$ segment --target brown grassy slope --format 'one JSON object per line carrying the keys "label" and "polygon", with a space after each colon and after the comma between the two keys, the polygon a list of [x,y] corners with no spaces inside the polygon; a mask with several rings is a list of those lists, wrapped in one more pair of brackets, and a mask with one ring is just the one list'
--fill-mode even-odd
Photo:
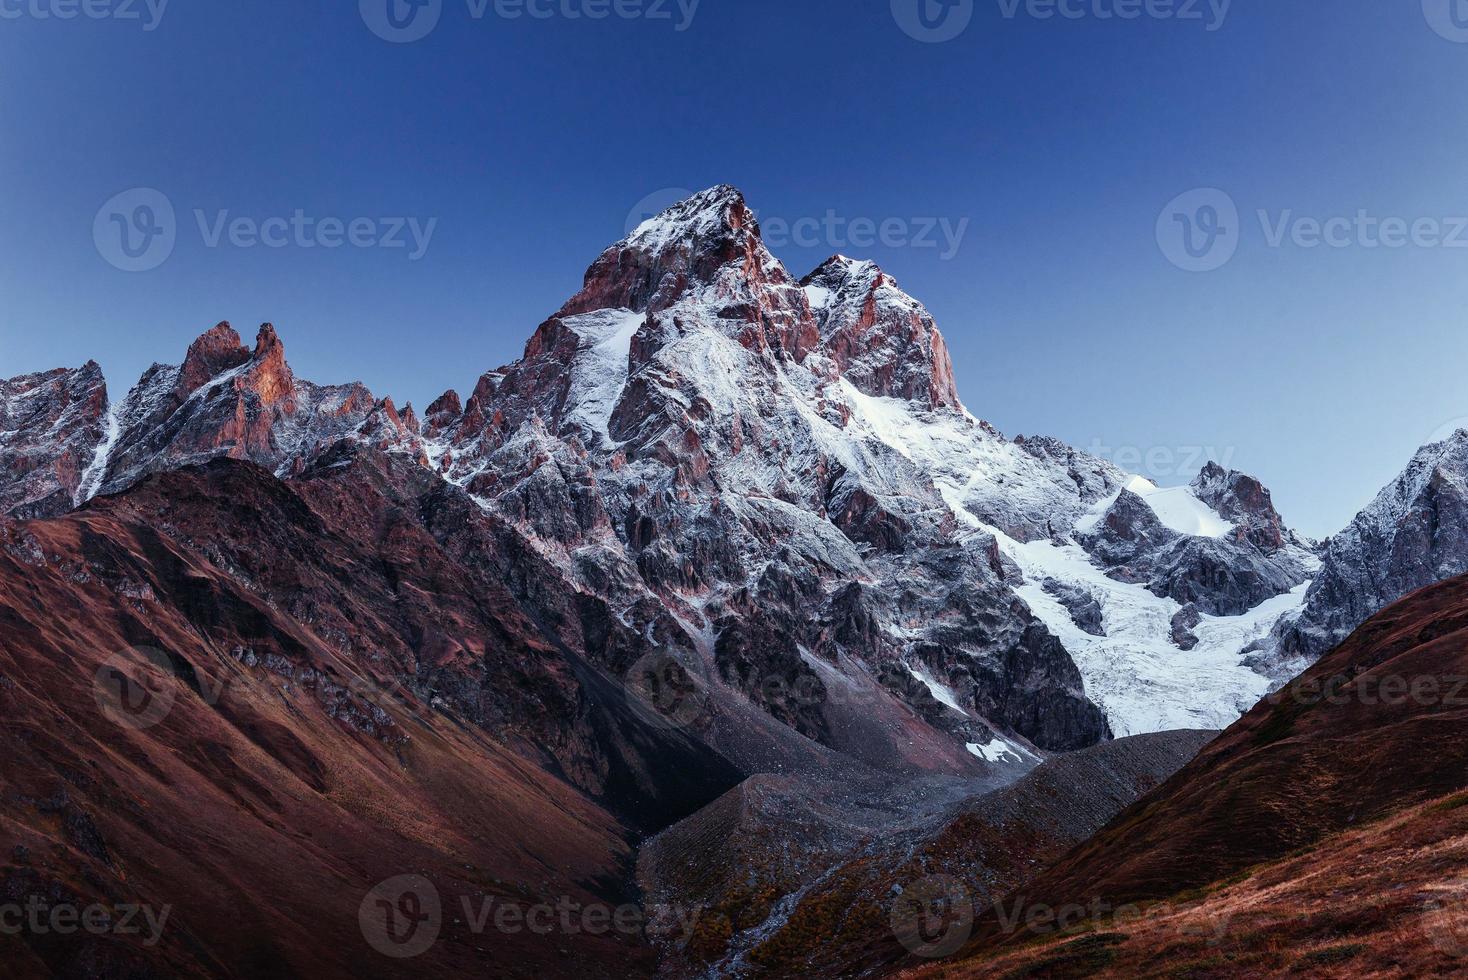
{"label": "brown grassy slope", "polygon": [[1097,923],[1079,934],[1034,936],[1016,949],[914,972],[914,976],[952,978],[968,977],[1039,978],[1191,978],[1195,980],[1230,980],[1241,977],[1359,978],[1367,980],[1468,975],[1468,798],[1461,794],[1419,805],[1358,830],[1346,831],[1301,854],[1253,869],[1244,880],[1171,901],[1147,904]]}
{"label": "brown grassy slope", "polygon": [[[593,716],[585,666],[554,647],[519,611],[503,585],[478,576],[446,555],[380,477],[350,467],[320,480],[285,485],[254,467],[228,462],[152,478],[128,493],[55,521],[0,522],[0,902],[140,903],[173,908],[160,945],[109,935],[0,934],[5,976],[595,976],[650,973],[653,956],[636,935],[469,933],[460,901],[628,903],[629,829],[563,775],[575,764],[593,777],[611,764],[594,754]],[[409,873],[425,876],[441,894],[443,937],[417,960],[389,960],[368,945],[358,921],[360,903],[378,881]],[[112,654],[140,645],[159,651],[159,666],[133,656],[122,664],[130,679],[172,705],[156,724],[141,728],[117,724],[99,704],[97,674]],[[650,752],[687,750],[666,734],[628,729]]]}
{"label": "brown grassy slope", "polygon": [[[1376,616],[1286,690],[1260,704],[1164,785],[1122,813],[1115,821],[1009,899],[1009,907],[1054,909],[1069,906],[1111,909],[1155,902],[1218,883],[1316,845],[1335,834],[1371,824],[1468,786],[1468,579],[1458,579],[1414,594]],[[1034,942],[1034,929],[1008,926],[991,914],[980,921],[965,955],[987,960],[999,949]],[[1340,902],[1381,900],[1384,892],[1343,891]],[[1105,912],[1077,925],[1105,931],[1115,916]],[[1400,889],[1389,868],[1376,885],[1387,891]],[[1453,859],[1442,874],[1468,873],[1468,867]]]}

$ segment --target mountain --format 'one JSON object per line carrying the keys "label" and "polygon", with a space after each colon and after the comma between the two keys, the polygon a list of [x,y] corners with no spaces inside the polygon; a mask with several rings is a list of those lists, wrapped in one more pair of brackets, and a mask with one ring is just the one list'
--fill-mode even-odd
{"label": "mountain", "polygon": [[[1297,602],[1311,559],[1290,544],[1289,554],[1218,543],[1186,526],[1167,541],[1192,588],[1183,602],[1147,597],[1094,570],[1076,529],[1133,479],[1108,463],[1045,438],[1006,439],[959,403],[945,343],[926,310],[874,264],[836,256],[799,282],[763,247],[757,220],[734,188],[717,186],[646,222],[591,265],[582,291],[534,334],[521,361],[483,376],[462,410],[452,393],[437,403],[427,452],[483,503],[517,516],[527,533],[566,561],[592,553],[626,571],[595,570],[595,578],[631,584],[623,603],[664,603],[678,620],[721,639],[687,669],[729,682],[759,701],[758,681],[815,691],[819,710],[762,705],[803,733],[846,751],[856,744],[839,734],[856,726],[862,747],[871,741],[866,710],[854,718],[830,698],[831,678],[871,677],[906,702],[951,700],[958,706],[942,720],[958,744],[988,740],[986,729],[959,716],[983,716],[995,731],[1049,751],[1091,744],[1106,732],[1227,724],[1263,690],[1237,652]],[[1051,579],[1086,592],[1122,634],[1099,655],[1081,658],[1066,637],[1073,623],[1041,589]],[[1170,621],[1194,597],[1209,614],[1203,672],[1180,665]],[[1129,686],[1138,650],[1167,678],[1140,694],[1148,709],[1102,698],[1105,721],[1082,694]],[[1234,562],[1248,567],[1227,602],[1212,602],[1214,573]],[[578,496],[575,518],[547,503],[563,482]],[[1178,671],[1210,678],[1211,687],[1190,690]],[[555,475],[534,469],[543,458],[555,460]],[[1214,514],[1206,528],[1234,527]]]}
{"label": "mountain", "polygon": [[[1464,834],[1468,829],[1468,744],[1460,737],[1468,712],[1462,681],[1468,674],[1468,578],[1458,578],[1415,593],[1372,618],[1311,669],[1255,708],[1167,781],[1117,816],[1107,827],[981,915],[964,962],[948,962],[942,976],[1131,976],[1164,951],[1171,969],[1192,975],[1438,976],[1462,974]],[[1031,910],[1075,909],[1065,928]]]}
{"label": "mountain", "polygon": [[[419,414],[357,384],[321,385],[296,377],[270,324],[247,346],[227,322],[200,335],[177,365],[156,365],[115,401],[95,365],[3,382],[0,488],[5,666],[25,789],[7,800],[31,864],[13,861],[11,888],[93,896],[187,897],[191,930],[157,952],[25,945],[29,963],[115,955],[125,969],[205,973],[243,956],[251,972],[381,972],[350,945],[358,911],[322,904],[413,873],[446,898],[492,894],[523,909],[564,897],[605,904],[629,901],[638,845],[657,834],[718,823],[737,799],[753,815],[735,831],[792,856],[790,876],[764,882],[767,917],[740,930],[782,936],[812,877],[837,873],[851,845],[938,832],[986,797],[1043,771],[1026,785],[1065,789],[1088,816],[1052,837],[1045,854],[1079,838],[1182,761],[1196,735],[1111,747],[1112,737],[1228,726],[1269,688],[1242,653],[1299,608],[1319,563],[1252,477],[1211,466],[1189,487],[1162,488],[1048,437],[1006,437],[963,407],[945,343],[931,315],[878,266],[838,255],[797,279],[764,246],[756,216],[736,189],[720,185],[649,220],[592,262],[581,290],[533,332],[519,361],[481,374],[467,399],[450,390]],[[650,965],[654,951],[640,934],[554,953],[568,971],[594,974],[612,959]],[[322,909],[318,920],[231,919],[227,909],[265,903],[277,866],[303,869],[284,905]],[[178,685],[164,722],[115,733],[95,716],[97,676],[106,704],[147,705]],[[260,856],[213,888],[220,839]],[[434,948],[446,970],[478,962],[472,937]],[[36,735],[90,709],[84,732],[70,742]],[[512,818],[498,836],[465,799]],[[185,812],[166,827],[144,801],[158,798]],[[332,854],[338,831],[362,842],[347,861]]]}
{"label": "mountain", "polygon": [[1404,470],[1345,529],[1325,543],[1322,566],[1299,612],[1283,618],[1268,641],[1257,646],[1256,662],[1282,682],[1317,660],[1375,612],[1418,589],[1468,572],[1468,431],[1460,430],[1444,441],[1423,447]]}
{"label": "mountain", "polygon": [[560,570],[560,587],[600,597],[629,623],[666,632],[678,651],[667,664],[710,709],[701,734],[752,772],[780,766],[825,766],[810,741],[875,767],[974,773],[989,765],[964,747],[1004,737],[1040,754],[1089,746],[1111,734],[1226,725],[1262,692],[1264,681],[1238,654],[1297,606],[1315,560],[1288,531],[1257,480],[1213,467],[1191,488],[1161,489],[1051,438],[1006,438],[962,407],[945,342],[928,312],[875,264],[836,256],[799,281],[763,245],[757,219],[736,189],[720,185],[675,206],[606,250],[587,271],[583,289],[534,332],[519,362],[483,374],[466,400],[449,391],[419,418],[357,384],[321,386],[296,377],[270,324],[249,348],[226,322],[201,335],[178,366],[154,365],[120,402],[109,405],[96,365],[52,376],[42,397],[38,377],[5,382],[11,422],[0,441],[11,467],[3,498],[18,517],[60,513],[96,494],[118,494],[149,474],[223,458],[249,460],[288,480],[344,439],[415,459],[517,529],[531,549]]}

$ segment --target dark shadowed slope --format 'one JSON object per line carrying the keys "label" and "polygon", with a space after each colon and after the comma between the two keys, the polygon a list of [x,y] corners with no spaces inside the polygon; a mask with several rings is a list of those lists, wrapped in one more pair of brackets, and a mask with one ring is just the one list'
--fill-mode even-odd
{"label": "dark shadowed slope", "polygon": [[[485,520],[477,506],[453,507],[441,482],[403,461],[348,448],[321,468],[286,484],[250,464],[225,461],[148,478],[132,490],[57,520],[0,524],[0,891],[8,903],[169,907],[160,943],[138,936],[23,932],[0,937],[7,976],[391,976],[423,971],[475,975],[603,975],[651,971],[653,959],[635,930],[605,934],[472,933],[462,902],[613,907],[636,900],[627,887],[635,828],[655,829],[718,796],[739,774],[676,730],[644,724],[596,667],[530,622],[501,580],[452,559],[426,528],[430,521]],[[382,955],[358,917],[386,914],[368,896],[376,884],[416,874],[419,907],[439,901],[439,939],[412,962]],[[458,529],[492,543],[497,529],[485,525]]]}

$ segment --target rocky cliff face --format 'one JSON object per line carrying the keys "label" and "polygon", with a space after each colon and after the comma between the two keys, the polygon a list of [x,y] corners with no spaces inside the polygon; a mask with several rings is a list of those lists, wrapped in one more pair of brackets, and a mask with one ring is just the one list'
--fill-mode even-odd
{"label": "rocky cliff face", "polygon": [[[1075,748],[1106,737],[1107,729],[1062,646],[1015,600],[989,547],[966,540],[934,478],[937,467],[963,468],[963,456],[993,459],[1038,481],[1057,507],[1082,505],[1075,484],[968,416],[958,403],[946,349],[928,313],[873,265],[834,258],[800,285],[766,249],[741,195],[727,187],[712,189],[644,225],[593,263],[582,291],[535,333],[518,363],[484,375],[456,421],[450,397],[436,405],[433,456],[484,505],[515,520],[538,545],[564,557],[578,587],[610,595],[627,610],[662,607],[687,628],[698,661],[689,668],[728,686],[804,736],[861,757],[924,764],[899,747],[913,710],[962,743],[988,737],[987,722],[1047,749]],[[900,425],[932,445],[908,445],[892,430]],[[859,708],[848,702],[851,684],[871,689]]]}
{"label": "rocky cliff face", "polygon": [[101,370],[94,361],[74,370],[58,370],[0,381],[0,512],[22,517],[54,516],[73,508],[102,436],[108,404],[107,391]]}
{"label": "rocky cliff face", "polygon": [[362,384],[323,387],[295,378],[285,358],[284,348],[271,324],[261,326],[253,350],[246,348],[228,323],[221,323],[193,342],[181,366],[153,365],[128,395],[112,420],[113,440],[100,450],[104,458],[95,492],[116,493],[148,474],[224,457],[252,461],[283,477],[300,473],[312,458],[337,440],[359,432],[370,419],[374,423],[365,434],[384,445],[413,450],[417,439],[390,404],[379,404]]}
{"label": "rocky cliff face", "polygon": [[1446,440],[1421,449],[1403,472],[1341,532],[1329,540],[1322,550],[1322,566],[1300,612],[1282,621],[1268,641],[1258,645],[1257,663],[1282,682],[1338,644],[1370,616],[1409,593],[1468,571],[1468,431],[1459,431]]}
{"label": "rocky cliff face", "polygon": [[1198,528],[1180,530],[1166,526],[1147,500],[1124,488],[1097,523],[1080,531],[1077,538],[1098,565],[1118,581],[1142,584],[1154,594],[1218,617],[1236,617],[1308,581],[1316,562],[1274,511],[1268,491],[1253,478],[1209,464],[1189,488],[1173,495],[1200,514]]}

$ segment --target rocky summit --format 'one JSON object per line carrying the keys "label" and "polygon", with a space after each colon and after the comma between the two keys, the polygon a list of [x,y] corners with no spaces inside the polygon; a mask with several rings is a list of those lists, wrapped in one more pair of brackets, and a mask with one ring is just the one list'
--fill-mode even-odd
{"label": "rocky summit", "polygon": [[[633,902],[641,892],[718,907],[703,929],[519,952],[566,975],[602,976],[610,966],[738,975],[784,963],[842,888],[875,903],[936,840],[956,840],[1005,887],[1016,887],[1183,765],[1202,743],[1392,600],[1468,568],[1467,433],[1427,449],[1347,530],[1320,547],[1292,532],[1257,478],[1210,463],[1189,486],[1162,487],[1047,436],[1007,437],[965,408],[944,339],[928,310],[874,263],[837,255],[799,278],[765,247],[757,217],[736,189],[719,185],[652,217],[593,261],[580,291],[530,334],[523,356],[416,411],[355,383],[322,385],[297,377],[271,324],[248,345],[227,322],[202,333],[176,365],[156,364],[114,399],[96,363],[0,381],[0,683],[16,773],[0,806],[40,860],[7,869],[6,894],[66,894],[98,901],[190,899],[164,945],[16,946],[15,955],[43,972],[91,962],[103,976],[206,974],[238,961],[247,975],[384,972],[362,947],[355,900],[309,928],[283,914],[258,923],[231,910],[265,906],[278,866],[294,866],[287,904],[302,908],[409,873],[438,900]],[[483,967],[473,936],[458,936],[422,962],[452,971]],[[217,884],[209,850],[222,833],[255,854]],[[830,964],[885,964],[904,955],[890,944],[861,953],[826,950]],[[1009,827],[1030,835],[1008,858],[983,849]],[[135,725],[126,709],[166,695],[163,715]],[[59,737],[58,718],[84,717],[82,738]],[[749,874],[732,874],[716,855],[739,852]],[[1043,814],[1042,800],[1078,809],[1059,822]]]}
{"label": "rocky summit", "polygon": [[[121,494],[148,476],[224,458],[251,462],[288,481],[346,442],[409,460],[509,526],[558,576],[557,589],[602,600],[697,692],[700,736],[750,770],[821,764],[825,750],[888,770],[974,773],[993,766],[966,746],[1004,741],[1035,757],[1092,745],[1116,734],[1227,724],[1266,683],[1239,653],[1295,609],[1316,558],[1285,526],[1258,480],[1210,466],[1190,488],[1162,489],[1049,437],[1007,438],[963,407],[945,342],[928,311],[875,264],[837,255],[798,279],[763,245],[758,220],[737,189],[719,185],[654,216],[591,263],[582,289],[531,335],[520,361],[482,374],[466,399],[449,391],[419,417],[357,384],[322,386],[294,376],[274,327],[263,325],[251,347],[225,322],[196,339],[178,366],[156,365],[113,404],[95,366],[4,382],[3,501],[12,516],[55,516],[96,496]],[[1170,624],[1189,605],[1204,614],[1193,649],[1180,650]],[[625,673],[637,657],[611,664]]]}

